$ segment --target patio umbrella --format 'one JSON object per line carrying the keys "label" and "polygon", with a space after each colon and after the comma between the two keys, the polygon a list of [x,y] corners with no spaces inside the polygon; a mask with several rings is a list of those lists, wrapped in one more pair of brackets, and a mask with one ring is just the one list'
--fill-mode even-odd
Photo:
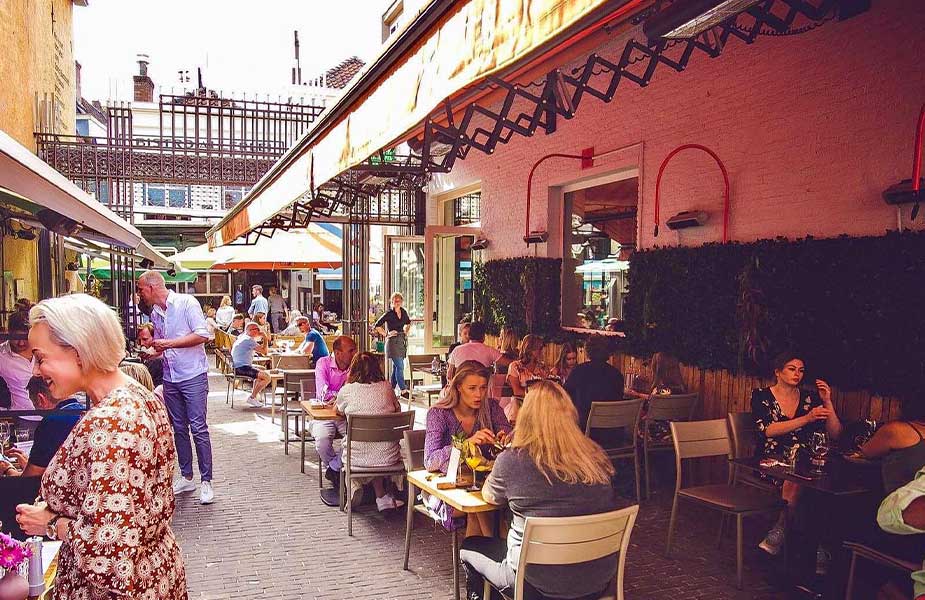
{"label": "patio umbrella", "polygon": [[[93,258],[90,265],[90,272],[97,280],[110,281],[112,277],[110,261],[99,258]],[[195,282],[197,278],[197,273],[186,270],[178,269],[175,275],[170,275],[165,272],[161,272],[166,282],[170,283],[181,282]],[[136,279],[147,270],[137,267],[134,272],[134,279]],[[86,272],[85,267],[82,267],[78,275],[82,280],[86,279]]]}
{"label": "patio umbrella", "polygon": [[336,268],[342,265],[341,238],[315,224],[310,224],[306,229],[283,232],[278,232],[271,238],[261,238],[256,244],[247,246],[230,246],[229,255],[217,259],[211,269],[254,269],[258,270]]}
{"label": "patio umbrella", "polygon": [[219,247],[213,250],[209,250],[207,243],[191,247],[171,257],[173,261],[188,269],[210,269],[215,263],[232,257],[233,253],[238,247],[234,246],[225,246]]}

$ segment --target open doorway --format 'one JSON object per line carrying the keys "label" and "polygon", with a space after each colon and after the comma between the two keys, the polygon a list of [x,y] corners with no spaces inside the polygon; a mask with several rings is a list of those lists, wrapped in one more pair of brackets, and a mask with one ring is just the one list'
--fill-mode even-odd
{"label": "open doorway", "polygon": [[626,277],[631,256],[636,247],[639,182],[638,172],[633,170],[608,183],[586,187],[568,186],[564,187],[562,325],[567,326],[594,329],[606,329],[612,320],[623,321],[623,302],[627,287]]}

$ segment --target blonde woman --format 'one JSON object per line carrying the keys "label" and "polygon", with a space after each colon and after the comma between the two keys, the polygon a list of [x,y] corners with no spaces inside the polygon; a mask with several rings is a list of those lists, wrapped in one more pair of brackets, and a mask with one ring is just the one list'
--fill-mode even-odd
{"label": "blonde woman", "polygon": [[408,388],[404,378],[404,361],[407,354],[407,336],[411,326],[411,321],[407,311],[403,307],[403,296],[396,292],[391,297],[392,308],[380,317],[375,324],[376,331],[385,338],[385,352],[392,365],[390,383],[404,393]]}
{"label": "blonde woman", "polygon": [[85,294],[75,294],[42,301],[30,310],[31,329],[28,336],[35,358],[34,373],[46,380],[52,396],[66,399],[81,391],[89,395],[90,408],[49,463],[41,482],[41,503],[17,505],[17,522],[28,535],[44,535],[61,542],[54,596],[59,599],[119,597],[182,600],[188,598],[183,557],[170,526],[175,504],[171,485],[177,459],[167,408],[152,393],[118,370],[126,345],[118,317],[102,302]]}
{"label": "blonde woman", "polygon": [[215,319],[220,328],[224,330],[228,328],[231,324],[235,314],[235,310],[230,297],[226,295],[222,297],[220,305],[215,315]]}
{"label": "blonde woman", "polygon": [[502,353],[502,357],[495,363],[496,373],[501,374],[507,374],[509,365],[519,357],[519,347],[521,339],[511,328],[506,326],[501,328],[498,343],[498,350]]}
{"label": "blonde woman", "polygon": [[564,383],[568,378],[572,371],[578,365],[578,353],[574,343],[567,342],[562,345],[555,365],[552,370],[552,375],[558,377],[560,383]]}
{"label": "blonde woman", "polygon": [[521,398],[525,397],[527,385],[531,380],[546,379],[550,373],[542,358],[544,342],[542,337],[530,334],[524,337],[521,343],[519,358],[510,364],[507,377],[508,384],[512,387],[513,396]]}
{"label": "blonde woman", "polygon": [[144,365],[139,363],[127,362],[120,365],[120,370],[126,375],[132,378],[146,389],[153,392],[155,387],[152,376],[148,370]]}
{"label": "blonde woman", "polygon": [[[507,596],[513,597],[526,517],[561,517],[594,514],[616,510],[617,504],[611,482],[614,471],[612,464],[601,448],[579,429],[577,412],[566,392],[557,383],[542,381],[531,386],[520,412],[511,447],[499,456],[482,490],[483,499],[494,504],[509,504],[513,518],[506,542],[498,538],[470,537],[464,541],[460,555],[466,570],[468,594],[465,598],[481,598],[484,577]],[[525,574],[525,598],[537,593],[556,598],[596,598],[604,596],[615,576],[618,558],[616,554],[597,559],[565,566],[530,567]]]}
{"label": "blonde woman", "polygon": [[[498,437],[502,440],[511,433],[512,428],[497,400],[487,397],[490,374],[487,368],[475,361],[466,361],[458,367],[452,380],[448,386],[446,396],[428,411],[424,452],[424,466],[431,471],[446,471],[452,449],[453,436],[461,434],[478,445],[491,445]],[[453,518],[459,519],[463,515],[453,513],[452,509],[435,501],[431,508],[443,516],[443,523],[449,530],[461,524]],[[490,530],[490,520],[480,523],[476,518],[469,522],[467,532],[471,534]]]}
{"label": "blonde woman", "polygon": [[210,342],[214,342],[215,338],[215,332],[219,327],[216,317],[217,313],[216,309],[210,306],[206,309],[205,314],[206,319],[205,319],[208,332],[208,338]]}

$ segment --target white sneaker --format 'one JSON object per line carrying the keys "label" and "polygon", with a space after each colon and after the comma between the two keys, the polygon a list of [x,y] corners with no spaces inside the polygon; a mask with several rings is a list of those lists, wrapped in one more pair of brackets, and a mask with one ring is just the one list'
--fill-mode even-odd
{"label": "white sneaker", "polygon": [[183,493],[190,492],[196,489],[196,484],[192,479],[188,479],[181,477],[174,481],[173,487],[173,491],[175,495]]}
{"label": "white sneaker", "polygon": [[264,408],[263,402],[259,400],[254,397],[249,397],[246,402],[247,406],[254,408]]}
{"label": "white sneaker", "polygon": [[210,481],[203,481],[201,485],[201,489],[200,500],[201,504],[205,505],[210,504],[214,502],[214,492],[213,487]]}
{"label": "white sneaker", "polygon": [[378,511],[382,512],[396,508],[394,500],[389,493],[381,497],[376,499],[376,503]]}
{"label": "white sneaker", "polygon": [[775,526],[768,532],[766,536],[759,545],[759,548],[774,556],[778,555],[784,542],[785,535],[784,530],[780,527]]}

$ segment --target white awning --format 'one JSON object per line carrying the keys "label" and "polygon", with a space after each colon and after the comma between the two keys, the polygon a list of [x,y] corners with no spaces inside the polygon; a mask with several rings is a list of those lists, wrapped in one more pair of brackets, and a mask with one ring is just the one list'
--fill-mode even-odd
{"label": "white awning", "polygon": [[151,259],[157,267],[170,267],[170,261],[150,245],[142,236],[139,230],[114,213],[101,203],[85,192],[6,133],[0,130],[0,197],[35,215],[44,208],[78,223],[82,226],[77,236],[102,242],[130,250],[141,257]]}
{"label": "white awning", "polygon": [[432,0],[380,56],[359,75],[334,106],[286,153],[227,216],[207,234],[210,247],[222,246],[251,231],[296,202],[313,184],[316,188],[413,132],[440,103],[490,76],[536,56],[552,42],[565,36],[590,15],[616,5],[622,14],[641,4],[642,0],[535,0],[526,3],[521,0]]}

